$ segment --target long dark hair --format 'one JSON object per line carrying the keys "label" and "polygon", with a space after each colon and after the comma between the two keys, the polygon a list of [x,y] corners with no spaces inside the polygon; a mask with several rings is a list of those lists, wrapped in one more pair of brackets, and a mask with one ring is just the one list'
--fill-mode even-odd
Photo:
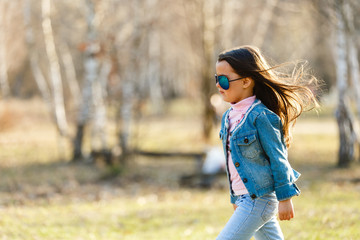
{"label": "long dark hair", "polygon": [[291,74],[287,74],[276,70],[289,64],[283,64],[271,67],[265,59],[258,48],[251,46],[242,46],[221,53],[218,58],[218,61],[225,61],[229,63],[236,73],[242,77],[249,77],[255,82],[254,93],[258,99],[272,111],[279,116],[283,125],[283,131],[286,144],[289,148],[291,141],[291,127],[295,124],[296,120],[304,110],[308,110],[318,106],[316,98],[314,95],[312,86],[317,86],[317,82],[316,78],[305,73],[304,64],[296,64]]}

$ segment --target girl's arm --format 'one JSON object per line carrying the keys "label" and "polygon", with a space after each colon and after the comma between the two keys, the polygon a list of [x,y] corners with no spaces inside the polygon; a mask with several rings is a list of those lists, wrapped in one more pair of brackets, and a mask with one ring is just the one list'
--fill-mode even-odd
{"label": "girl's arm", "polygon": [[296,195],[300,195],[300,191],[294,182],[296,181],[300,174],[293,170],[288,161],[287,157],[287,149],[283,137],[282,130],[282,126],[280,118],[274,113],[261,113],[255,121],[260,143],[266,154],[270,163],[270,166],[274,180],[276,196],[279,201],[287,200]]}

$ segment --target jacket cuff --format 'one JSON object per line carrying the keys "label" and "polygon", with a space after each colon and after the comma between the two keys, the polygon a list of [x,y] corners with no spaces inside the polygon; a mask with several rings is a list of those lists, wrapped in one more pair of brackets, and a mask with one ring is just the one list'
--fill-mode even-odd
{"label": "jacket cuff", "polygon": [[293,196],[297,196],[300,195],[300,191],[301,192],[295,183],[288,183],[288,184],[277,187],[275,187],[275,190],[278,201],[283,201],[292,198]]}

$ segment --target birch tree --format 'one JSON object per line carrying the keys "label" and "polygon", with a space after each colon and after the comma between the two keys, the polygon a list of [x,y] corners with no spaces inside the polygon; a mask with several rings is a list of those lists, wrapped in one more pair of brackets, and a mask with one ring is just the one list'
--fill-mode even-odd
{"label": "birch tree", "polygon": [[1,94],[3,98],[6,98],[10,96],[10,88],[8,78],[8,72],[7,74],[8,68],[7,62],[6,35],[6,28],[11,10],[9,5],[14,5],[14,3],[13,2],[5,1],[0,1],[0,34],[0,82]]}
{"label": "birch tree", "polygon": [[[164,102],[161,85],[160,79],[161,75],[161,64],[160,66],[161,61],[160,57],[161,47],[161,37],[157,29],[153,25],[149,31],[148,34],[148,73],[146,78],[148,82],[150,97],[155,113],[159,114],[163,111]],[[155,5],[158,1],[154,1],[150,7],[151,9],[155,9]]]}
{"label": "birch tree", "polygon": [[[356,122],[350,108],[349,88],[348,81],[348,73],[349,69],[348,58],[350,49],[354,50],[353,45],[347,46],[349,43],[346,26],[348,25],[346,20],[347,18],[345,14],[349,14],[349,9],[345,10],[343,1],[337,0],[335,7],[335,11],[337,23],[336,28],[336,53],[335,57],[336,63],[337,83],[337,87],[339,94],[338,104],[336,112],[336,116],[339,128],[340,144],[338,162],[338,166],[343,167],[348,167],[355,157],[355,144],[359,142],[355,127]],[[350,66],[354,67],[354,62]]]}
{"label": "birch tree", "polygon": [[[357,45],[357,34],[355,26],[354,9],[358,9],[352,6],[351,7],[351,2],[347,1],[343,3],[344,5],[343,13],[345,21],[346,37],[347,43],[348,61],[350,72],[350,77],[353,89],[354,94],[354,99],[356,103],[357,109],[357,114],[360,118],[360,76],[358,54],[359,53]],[[356,4],[359,6],[360,8],[360,4]]]}
{"label": "birch tree", "polygon": [[120,115],[119,113],[120,118],[118,130],[118,138],[120,143],[121,151],[121,164],[125,164],[130,152],[130,142],[132,119],[134,105],[135,89],[135,83],[134,79],[138,79],[140,75],[139,74],[140,69],[139,68],[141,53],[140,49],[143,42],[143,30],[140,24],[141,10],[145,10],[141,6],[141,0],[135,0],[131,2],[132,24],[132,33],[130,41],[131,42],[130,51],[129,63],[122,84],[121,94]]}
{"label": "birch tree", "polygon": [[66,76],[66,81],[69,87],[72,98],[72,102],[73,102],[75,108],[78,109],[80,103],[79,96],[81,96],[81,93],[79,85],[77,81],[76,69],[75,68],[73,58],[71,54],[71,52],[68,45],[65,41],[66,40],[63,40],[59,42],[59,49],[61,54],[61,58],[64,68]]}
{"label": "birch tree", "polygon": [[220,14],[216,10],[216,5],[214,1],[201,1],[201,10],[200,14],[201,18],[201,30],[200,30],[202,34],[201,38],[202,42],[201,47],[202,52],[201,77],[201,81],[203,102],[204,106],[203,119],[203,134],[206,141],[209,140],[212,128],[213,128],[213,121],[215,113],[213,108],[210,102],[210,98],[214,88],[210,83],[211,76],[213,72],[213,68],[215,61],[215,34],[215,27],[218,21],[215,14]]}
{"label": "birch tree", "polygon": [[100,46],[97,40],[97,35],[95,27],[95,8],[94,3],[90,0],[86,0],[87,12],[87,39],[85,45],[85,49],[84,71],[85,69],[82,91],[82,99],[81,104],[78,115],[76,126],[76,135],[74,140],[73,151],[73,161],[79,161],[83,158],[83,154],[82,149],[85,127],[90,120],[93,100],[93,86],[96,81],[98,77],[99,63],[96,57],[97,54],[100,50]]}
{"label": "birch tree", "polygon": [[[221,3],[214,1],[196,0],[198,1],[184,1],[184,7],[187,20],[187,23],[190,34],[190,39],[193,52],[193,64],[198,68],[194,72],[199,81],[201,100],[203,106],[202,115],[202,133],[203,139],[207,142],[211,134],[215,117],[215,112],[210,102],[210,97],[215,91],[215,84],[211,84],[214,75],[214,65],[216,61],[216,56],[221,48],[220,43],[221,38],[219,36],[215,36],[215,32],[222,21],[222,8],[218,5]],[[192,32],[197,33],[196,38],[191,34]]]}
{"label": "birch tree", "polygon": [[[104,154],[108,151],[107,136],[106,126],[107,122],[107,113],[105,100],[106,98],[106,89],[107,79],[109,75],[111,68],[111,63],[108,61],[103,61],[102,65],[99,71],[98,76],[93,84],[93,105],[94,109],[93,116],[92,137],[91,135],[92,151],[101,152]],[[111,159],[107,159],[108,164],[110,160]]]}
{"label": "birch tree", "polygon": [[49,113],[53,114],[53,110],[51,102],[52,102],[51,98],[51,94],[47,83],[45,77],[42,72],[39,65],[36,47],[35,42],[35,37],[31,19],[31,11],[32,7],[31,0],[23,0],[24,25],[25,27],[25,39],[28,51],[31,70],[41,95],[44,101],[48,108]]}
{"label": "birch tree", "polygon": [[63,93],[62,81],[59,62],[58,57],[56,51],[55,43],[52,26],[51,19],[51,0],[42,0],[42,24],[45,44],[47,56],[49,61],[50,75],[52,91],[54,110],[55,108],[55,117],[58,129],[61,136],[66,136],[68,133],[68,126],[66,118],[65,107]]}

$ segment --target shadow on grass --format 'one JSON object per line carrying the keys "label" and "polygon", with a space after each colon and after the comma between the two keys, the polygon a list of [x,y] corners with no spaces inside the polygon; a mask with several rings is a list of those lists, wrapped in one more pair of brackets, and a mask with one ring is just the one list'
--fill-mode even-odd
{"label": "shadow on grass", "polygon": [[117,167],[108,167],[103,164],[87,163],[76,163],[60,161],[56,161],[44,163],[30,163],[13,167],[3,167],[0,174],[1,178],[0,185],[0,205],[15,204],[24,204],[28,202],[41,201],[59,200],[63,199],[94,200],[106,197],[122,195],[136,195],[143,191],[162,188],[177,189],[180,187],[179,182],[181,176],[195,170],[193,164],[189,161],[178,158],[172,158],[168,161],[141,157],[131,161],[125,169],[120,169]]}
{"label": "shadow on grass", "polygon": [[[194,162],[180,158],[171,158],[163,160],[146,157],[135,157],[126,168],[121,170],[111,167],[107,167],[103,164],[85,163],[73,163],[62,161],[56,161],[44,163],[32,163],[11,167],[3,167],[0,174],[1,178],[0,185],[0,204],[25,204],[31,202],[75,199],[80,201],[85,200],[96,200],[113,196],[126,195],[137,195],[144,191],[156,191],[156,189],[169,189],[174,190],[185,187],[180,185],[181,177],[198,171],[197,166]],[[348,169],[337,168],[332,153],[326,153],[322,151],[301,153],[295,146],[290,155],[290,162],[295,169],[302,173],[299,182],[300,188],[327,181],[337,184],[351,183],[359,186],[360,164],[354,164]],[[227,189],[227,181],[225,176],[215,178],[213,187]]]}
{"label": "shadow on grass", "polygon": [[15,167],[7,167],[1,169],[0,193],[3,196],[2,200],[2,204],[11,203],[16,203],[20,204],[38,200],[48,200],[54,198],[58,199],[62,197],[70,196],[82,198],[94,198],[98,197],[99,191],[99,187],[105,186],[107,184],[98,180],[105,174],[107,174],[108,169],[96,167],[94,164],[78,163],[72,163],[61,161],[53,161],[55,162],[41,163],[33,163],[22,165]]}

